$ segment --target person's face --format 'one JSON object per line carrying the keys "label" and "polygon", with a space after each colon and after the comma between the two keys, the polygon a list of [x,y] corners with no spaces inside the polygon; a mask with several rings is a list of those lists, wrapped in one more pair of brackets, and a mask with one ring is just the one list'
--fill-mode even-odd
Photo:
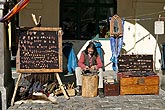
{"label": "person's face", "polygon": [[92,48],[88,48],[88,54],[92,55],[94,51]]}

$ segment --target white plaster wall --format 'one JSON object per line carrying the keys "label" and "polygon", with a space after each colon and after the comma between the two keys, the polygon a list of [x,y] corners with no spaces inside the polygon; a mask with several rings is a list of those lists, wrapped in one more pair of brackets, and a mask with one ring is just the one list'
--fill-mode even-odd
{"label": "white plaster wall", "polygon": [[124,29],[124,39],[125,47],[124,47],[128,52],[129,50],[128,54],[149,54],[153,55],[153,61],[154,59],[155,51],[155,47],[157,44],[156,53],[156,69],[160,69],[160,65],[159,61],[161,58],[161,53],[157,43],[156,40],[153,35],[142,26],[141,25],[137,23],[134,25],[128,22],[125,22]]}
{"label": "white plaster wall", "polygon": [[[126,19],[132,19],[125,23],[124,30],[124,41],[126,44],[125,48],[129,50],[130,49],[134,47],[134,49],[129,52],[129,53],[148,54],[154,54],[156,42],[155,40],[156,36],[154,33],[154,23],[157,19],[158,21],[158,16],[161,15],[161,17],[165,17],[165,8],[164,10],[165,4],[165,0],[117,0],[117,14],[121,17]],[[158,40],[158,45],[156,49],[156,69],[160,69],[160,65],[159,61],[161,58],[161,44],[165,43],[165,34],[161,35],[159,35]],[[144,39],[139,43],[138,43],[134,46],[135,42],[136,42],[143,37],[149,34],[149,36]],[[138,18],[140,20],[136,21],[135,20],[133,20]],[[161,19],[164,21],[165,21],[165,19]]]}

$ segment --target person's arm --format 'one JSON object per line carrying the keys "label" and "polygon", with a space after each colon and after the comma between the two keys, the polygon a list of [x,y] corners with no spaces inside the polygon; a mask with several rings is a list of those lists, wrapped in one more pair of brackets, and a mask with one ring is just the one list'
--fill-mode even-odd
{"label": "person's arm", "polygon": [[95,65],[95,69],[98,70],[98,69],[103,67],[103,66],[100,56],[98,55],[96,59],[97,65]]}
{"label": "person's arm", "polygon": [[80,58],[78,62],[78,66],[81,67],[82,70],[85,70],[86,68],[86,66],[84,62],[85,62],[84,58],[85,60],[85,57],[83,53],[81,53]]}

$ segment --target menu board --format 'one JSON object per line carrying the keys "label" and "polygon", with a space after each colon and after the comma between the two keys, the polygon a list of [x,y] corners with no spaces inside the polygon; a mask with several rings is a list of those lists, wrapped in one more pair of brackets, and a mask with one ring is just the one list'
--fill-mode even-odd
{"label": "menu board", "polygon": [[41,27],[36,27],[34,28],[29,29],[25,28],[19,29],[18,33],[19,39],[18,49],[17,56],[16,64],[17,72],[24,73],[45,73],[62,72],[62,32],[61,28],[57,28]]}

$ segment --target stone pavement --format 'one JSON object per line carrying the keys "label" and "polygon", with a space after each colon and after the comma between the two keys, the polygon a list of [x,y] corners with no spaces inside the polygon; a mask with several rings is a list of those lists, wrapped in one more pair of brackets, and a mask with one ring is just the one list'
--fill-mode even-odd
{"label": "stone pavement", "polygon": [[[103,98],[97,97],[89,98],[85,98],[81,96],[77,96],[71,97],[67,100],[62,94],[62,96],[58,96],[56,97],[57,101],[57,104],[47,103],[43,104],[39,103],[24,103],[17,105],[11,106],[7,109],[10,110],[165,110],[165,91],[160,89],[159,95],[133,95],[111,96],[107,96]],[[112,76],[112,72],[108,72],[103,75],[105,76]]]}
{"label": "stone pavement", "polygon": [[160,91],[159,95],[132,95],[114,96],[107,96],[103,98],[97,97],[90,98],[86,98],[79,96],[69,97],[71,98],[67,100],[64,96],[58,96],[57,99],[57,104],[46,103],[46,104],[33,103],[29,103],[17,105],[12,106],[7,109],[10,110],[165,110],[165,91],[161,90]]}

